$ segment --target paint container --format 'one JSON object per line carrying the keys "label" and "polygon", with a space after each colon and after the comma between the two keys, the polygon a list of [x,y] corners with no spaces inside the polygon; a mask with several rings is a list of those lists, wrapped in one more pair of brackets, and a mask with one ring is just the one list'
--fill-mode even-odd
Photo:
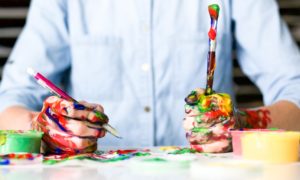
{"label": "paint container", "polygon": [[242,157],[246,159],[255,160],[259,160],[268,163],[281,163],[298,162],[300,133],[300,132],[273,132],[264,131],[260,132],[245,133],[241,138],[242,146]]}
{"label": "paint container", "polygon": [[4,130],[0,131],[0,153],[2,154],[17,153],[40,153],[42,135],[44,134],[42,132],[30,130],[31,131],[21,131],[7,130]]}
{"label": "paint container", "polygon": [[230,130],[231,136],[232,136],[232,140],[233,154],[237,156],[241,156],[242,154],[242,150],[241,139],[242,135],[246,133],[257,132],[263,132],[267,131],[267,132],[271,131],[280,132],[284,131],[284,130],[272,128],[270,129],[248,129],[244,128],[246,129],[232,130]]}

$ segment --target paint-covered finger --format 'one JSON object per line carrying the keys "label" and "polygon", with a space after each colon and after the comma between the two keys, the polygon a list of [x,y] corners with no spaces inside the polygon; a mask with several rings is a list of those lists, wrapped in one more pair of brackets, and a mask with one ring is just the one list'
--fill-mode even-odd
{"label": "paint-covered finger", "polygon": [[80,104],[75,103],[74,106],[75,107],[68,112],[68,116],[72,118],[84,120],[87,120],[93,123],[106,123],[108,122],[108,118],[107,115],[100,111],[88,109],[84,106]]}
{"label": "paint-covered finger", "polygon": [[[65,116],[73,119],[84,120],[88,120],[94,123],[106,123],[108,122],[108,118],[105,114],[100,111],[96,111],[92,110],[91,109],[86,107],[82,104],[75,102],[71,102],[54,96],[50,96],[52,97],[47,98],[43,106],[47,106],[51,107],[52,112],[54,112],[58,117],[61,116]],[[94,108],[98,108],[100,110],[101,110],[101,106],[97,106]]]}
{"label": "paint-covered finger", "polygon": [[102,129],[98,126],[97,128],[92,126],[86,121],[81,121],[69,119],[67,124],[65,126],[68,132],[74,135],[81,137],[92,137],[97,138],[101,137],[101,133],[100,133]]}
{"label": "paint-covered finger", "polygon": [[75,136],[73,136],[69,134],[58,130],[53,128],[47,128],[43,130],[45,133],[44,137],[43,135],[43,139],[50,147],[51,145],[53,150],[56,146],[56,148],[59,148],[54,151],[58,151],[58,149],[59,149],[64,152],[81,152],[95,145],[97,142],[96,138],[82,138]]}
{"label": "paint-covered finger", "polygon": [[104,113],[104,109],[103,106],[99,105],[101,104],[89,103],[85,101],[79,101],[79,103],[90,109],[102,112],[103,113]]}
{"label": "paint-covered finger", "polygon": [[43,110],[41,115],[39,119],[40,123],[44,126],[48,126],[64,132],[69,134],[81,137],[92,137],[96,138],[100,137],[100,132],[101,128],[99,125],[97,126],[88,122],[89,121],[82,121],[74,119],[71,119],[65,116],[58,116],[52,112],[50,108],[48,107]]}

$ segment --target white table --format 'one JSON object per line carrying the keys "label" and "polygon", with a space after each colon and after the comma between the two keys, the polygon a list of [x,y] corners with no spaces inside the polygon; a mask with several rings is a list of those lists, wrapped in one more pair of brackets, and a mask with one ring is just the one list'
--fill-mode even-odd
{"label": "white table", "polygon": [[[41,164],[8,166],[0,166],[0,180],[32,180],[38,179],[61,180],[71,179],[86,180],[100,179],[105,180],[142,179],[140,180],[157,179],[171,180],[180,179],[240,179],[287,180],[300,180],[300,163],[294,163],[282,165],[264,165],[257,163],[248,162],[234,156],[230,153],[222,154],[196,154],[174,155],[168,155],[164,152],[158,152],[156,149],[152,156],[140,157],[136,157],[127,160],[111,163],[102,163],[86,160],[74,160],[54,165],[45,165]],[[168,160],[168,163],[145,163],[143,160],[154,157],[160,157]],[[182,165],[183,160],[186,164]]]}

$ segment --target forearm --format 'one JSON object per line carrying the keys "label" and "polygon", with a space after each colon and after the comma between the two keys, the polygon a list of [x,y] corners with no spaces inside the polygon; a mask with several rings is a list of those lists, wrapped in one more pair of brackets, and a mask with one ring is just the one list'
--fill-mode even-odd
{"label": "forearm", "polygon": [[294,104],[288,101],[280,101],[272,105],[259,108],[254,110],[255,109],[250,109],[242,110],[242,114],[240,114],[240,119],[244,122],[246,123],[246,127],[255,128],[271,128],[271,127],[289,130],[300,130],[300,108],[299,108]]}
{"label": "forearm", "polygon": [[34,117],[36,116],[37,112],[35,112],[31,111],[24,107],[20,106],[14,106],[7,108],[7,109],[0,113],[0,129],[3,130],[30,130],[31,128],[31,123]]}

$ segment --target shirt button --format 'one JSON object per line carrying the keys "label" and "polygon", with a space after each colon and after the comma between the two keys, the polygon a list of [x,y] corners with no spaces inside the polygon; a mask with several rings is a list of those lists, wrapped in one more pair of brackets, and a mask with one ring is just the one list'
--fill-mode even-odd
{"label": "shirt button", "polygon": [[150,109],[151,110],[149,106],[145,106],[144,109],[144,111],[148,113],[149,111],[150,113]]}
{"label": "shirt button", "polygon": [[149,71],[150,67],[151,66],[147,63],[143,64],[142,63],[141,69],[146,72]]}

